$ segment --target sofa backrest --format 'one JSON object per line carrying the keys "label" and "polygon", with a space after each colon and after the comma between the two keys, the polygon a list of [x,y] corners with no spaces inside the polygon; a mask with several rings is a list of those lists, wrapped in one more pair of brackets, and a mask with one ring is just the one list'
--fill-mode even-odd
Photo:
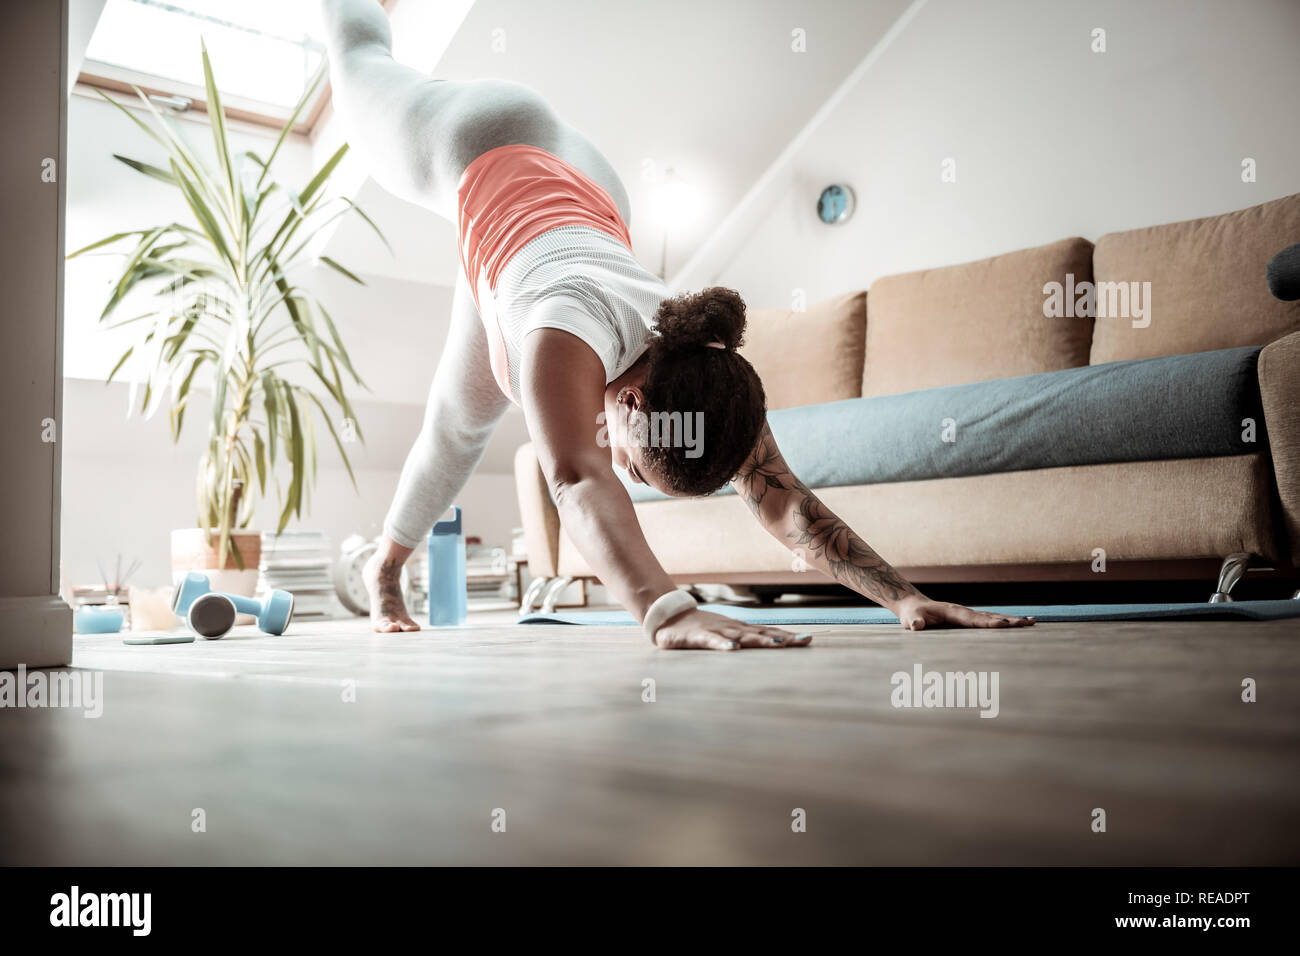
{"label": "sofa backrest", "polygon": [[1058,370],[1087,364],[1092,327],[1091,317],[1046,317],[1044,287],[1050,282],[1078,284],[1092,279],[1092,243],[1079,237],[974,262],[885,277],[874,281],[868,294],[866,344],[861,394],[873,396]]}
{"label": "sofa backrest", "polygon": [[[1265,277],[1265,265],[1280,249],[1300,241],[1300,198],[1299,194],[1218,216],[1103,235],[1096,243],[1094,269],[1099,301],[1090,357],[1093,363],[1248,346],[1263,346],[1300,327],[1300,303],[1279,301],[1270,294]],[[1149,291],[1148,313],[1138,317],[1101,306],[1103,283],[1120,292],[1119,283],[1128,284],[1130,299],[1135,288]],[[1122,314],[1103,315],[1108,310]]]}
{"label": "sofa backrest", "polygon": [[865,292],[858,291],[824,301],[799,312],[757,309],[749,311],[744,344],[739,351],[753,365],[763,382],[770,410],[836,401],[860,396],[866,319]]}

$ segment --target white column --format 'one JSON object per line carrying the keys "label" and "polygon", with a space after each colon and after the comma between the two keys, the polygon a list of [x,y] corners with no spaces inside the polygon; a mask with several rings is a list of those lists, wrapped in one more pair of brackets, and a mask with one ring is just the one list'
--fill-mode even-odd
{"label": "white column", "polygon": [[0,516],[0,668],[60,666],[72,661],[72,612],[58,596],[62,375],[62,326],[66,136],[67,0],[8,0],[0,33],[0,130],[5,142],[0,158]]}

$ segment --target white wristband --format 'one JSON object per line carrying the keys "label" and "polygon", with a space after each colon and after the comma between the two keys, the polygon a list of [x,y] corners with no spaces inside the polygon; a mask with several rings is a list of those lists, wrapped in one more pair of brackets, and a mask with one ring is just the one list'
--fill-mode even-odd
{"label": "white wristband", "polygon": [[654,641],[656,633],[661,627],[677,616],[698,607],[698,603],[688,592],[681,590],[673,590],[662,595],[653,602],[647,611],[642,622],[645,633]]}

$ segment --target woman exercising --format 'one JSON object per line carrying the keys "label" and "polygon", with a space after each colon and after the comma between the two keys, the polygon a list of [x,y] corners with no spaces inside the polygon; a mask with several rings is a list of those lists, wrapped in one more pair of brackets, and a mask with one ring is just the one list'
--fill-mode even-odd
{"label": "woman exercising", "polygon": [[[366,570],[375,631],[418,630],[402,603],[399,572],[411,553],[462,489],[510,401],[520,405],[565,531],[599,577],[660,648],[738,649],[804,646],[810,638],[705,612],[667,576],[643,538],[631,500],[610,463],[670,496],[707,495],[730,482],[765,528],[788,547],[803,547],[812,566],[893,612],[908,630],[935,625],[1006,627],[1033,622],[928,600],[838,518],[790,471],[766,426],[764,389],[752,366],[737,353],[745,327],[745,305],[735,291],[719,288],[673,297],[659,279],[641,267],[630,251],[628,196],[612,166],[587,138],[561,121],[536,91],[510,81],[437,81],[393,61],[388,19],[376,0],[322,0],[334,101],[372,175],[384,187],[457,223],[461,267],[454,293],[449,337],[435,373],[420,434],[406,459],[378,552]],[[699,424],[703,431],[685,442],[682,423]],[[666,432],[646,428],[651,420],[670,422]]]}

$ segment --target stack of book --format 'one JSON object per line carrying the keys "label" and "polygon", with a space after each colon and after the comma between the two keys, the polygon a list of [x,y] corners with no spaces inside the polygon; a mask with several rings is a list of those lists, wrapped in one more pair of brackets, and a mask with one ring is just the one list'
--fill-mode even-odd
{"label": "stack of book", "polygon": [[321,619],[342,616],[343,610],[338,601],[330,572],[332,559],[329,540],[323,531],[304,531],[286,530],[278,535],[273,532],[263,532],[258,595],[274,589],[289,591],[294,595],[294,617]]}
{"label": "stack of book", "polygon": [[506,549],[470,543],[467,548],[467,591],[468,607],[483,610],[491,609],[508,602],[510,598],[508,559]]}

